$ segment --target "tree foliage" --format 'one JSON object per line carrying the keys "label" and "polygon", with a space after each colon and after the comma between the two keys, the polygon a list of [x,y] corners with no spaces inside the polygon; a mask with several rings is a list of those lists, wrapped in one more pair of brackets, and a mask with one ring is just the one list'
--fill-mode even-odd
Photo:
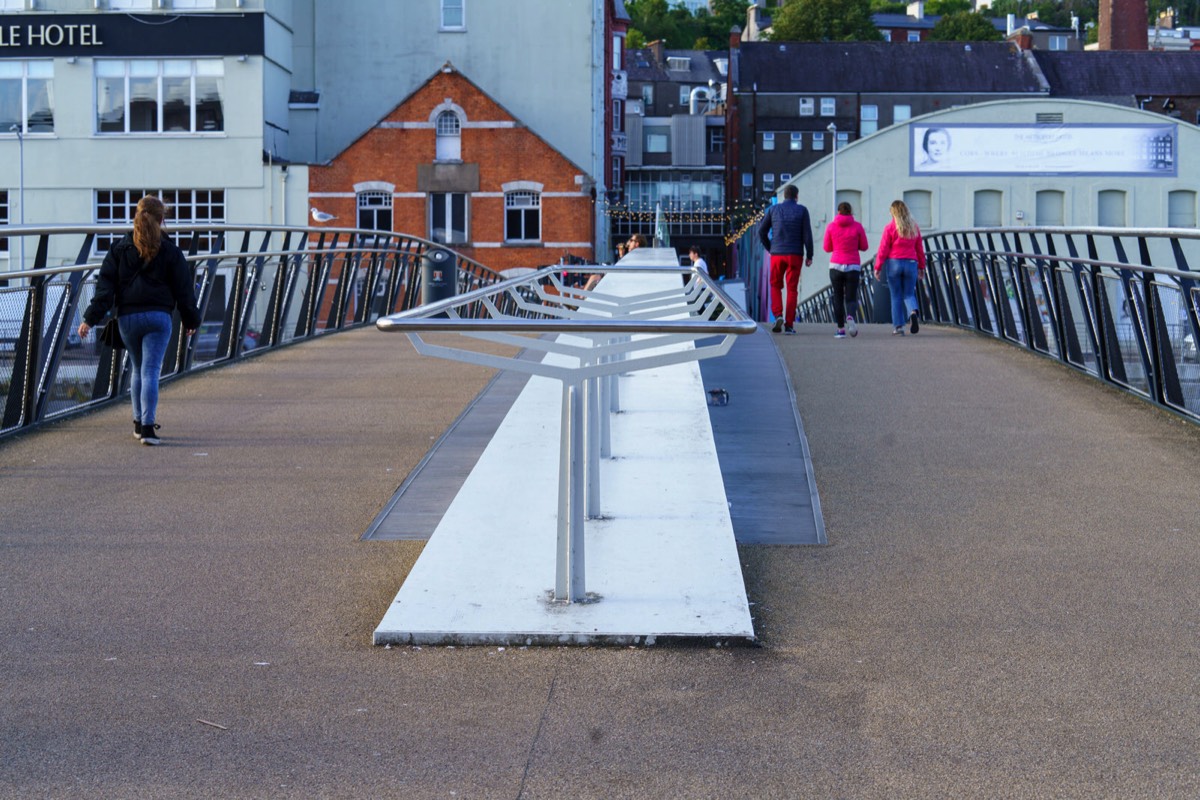
{"label": "tree foliage", "polygon": [[970,11],[974,9],[971,0],[927,0],[925,8],[926,13],[932,15],[943,15],[960,11]]}
{"label": "tree foliage", "polygon": [[772,41],[876,41],[882,38],[871,19],[870,0],[790,0],[772,16]]}
{"label": "tree foliage", "polygon": [[934,25],[930,33],[930,39],[936,41],[995,41],[1003,39],[1003,35],[993,24],[990,17],[974,12],[955,12],[944,16]]}
{"label": "tree foliage", "polygon": [[702,8],[693,15],[681,2],[671,5],[665,0],[626,0],[625,6],[631,20],[625,46],[634,49],[644,47],[647,42],[661,40],[671,49],[713,49],[704,43],[717,43],[718,48],[725,48],[733,24],[744,28],[749,0],[712,0],[712,11]]}

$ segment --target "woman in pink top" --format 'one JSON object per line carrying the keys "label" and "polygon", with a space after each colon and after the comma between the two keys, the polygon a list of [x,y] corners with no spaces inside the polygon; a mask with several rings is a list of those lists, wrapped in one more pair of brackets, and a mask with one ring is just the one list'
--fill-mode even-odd
{"label": "woman in pink top", "polygon": [[838,204],[836,217],[825,229],[823,244],[824,252],[831,253],[830,264],[830,281],[832,289],[835,322],[838,326],[834,338],[845,338],[848,329],[851,337],[857,336],[856,314],[858,307],[858,290],[861,273],[861,260],[859,253],[869,248],[869,243],[862,225],[853,218],[850,203],[843,202]]}
{"label": "woman in pink top", "polygon": [[920,232],[904,201],[896,200],[889,206],[892,218],[885,227],[875,261],[875,278],[880,279],[883,269],[887,270],[887,281],[891,296],[891,310],[894,335],[904,335],[904,321],[908,319],[911,333],[916,334],[919,330],[919,314],[916,293],[917,280],[923,278],[926,265],[926,257]]}

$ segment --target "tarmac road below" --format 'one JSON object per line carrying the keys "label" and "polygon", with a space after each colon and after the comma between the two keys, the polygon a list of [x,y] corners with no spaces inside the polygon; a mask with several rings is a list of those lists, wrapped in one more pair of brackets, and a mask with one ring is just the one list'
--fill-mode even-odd
{"label": "tarmac road below", "polygon": [[50,425],[0,445],[0,798],[96,798],[562,798],[1194,797],[1200,794],[1200,702],[1196,690],[1200,580],[1200,430],[1045,360],[970,334],[930,327],[903,339],[871,325],[856,339],[836,340],[825,326],[801,326],[799,336],[774,338],[790,371],[811,449],[829,545],[740,547],[761,647],[541,648],[372,647],[370,634],[423,544],[358,540],[406,475],[491,376],[488,370],[418,357],[404,339],[368,330],[336,334],[164,386],[160,415],[167,447],[145,448],[132,440],[127,405]]}

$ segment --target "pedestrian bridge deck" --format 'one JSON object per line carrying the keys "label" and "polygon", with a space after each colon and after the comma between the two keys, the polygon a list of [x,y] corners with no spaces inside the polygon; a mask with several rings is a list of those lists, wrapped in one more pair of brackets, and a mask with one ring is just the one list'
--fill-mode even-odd
{"label": "pedestrian bridge deck", "polygon": [[[1195,613],[1200,583],[1200,436],[1195,427],[1038,357],[968,333],[931,327],[903,340],[871,325],[855,340],[833,340],[831,328],[802,325],[795,337],[776,337],[807,433],[829,544],[822,547],[741,545],[739,551],[760,649],[575,650],[372,648],[370,635],[423,544],[359,540],[398,485],[491,377],[486,369],[418,358],[403,340],[368,329],[338,334],[175,381],[164,388],[160,417],[168,447],[142,448],[129,436],[127,406],[116,406],[37,429],[0,444],[0,601],[6,700],[0,707],[4,762],[0,795],[132,792],[180,796],[376,792],[505,796],[784,796],[802,785],[811,796],[1137,796],[1200,793],[1194,756],[1200,721],[1194,686]],[[771,487],[765,470],[763,496],[786,498],[796,487]]]}

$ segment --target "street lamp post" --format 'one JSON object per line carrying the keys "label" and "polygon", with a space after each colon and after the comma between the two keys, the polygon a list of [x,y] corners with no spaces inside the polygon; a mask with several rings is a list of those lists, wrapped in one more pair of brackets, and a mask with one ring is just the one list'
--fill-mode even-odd
{"label": "street lamp post", "polygon": [[831,166],[832,172],[832,203],[831,212],[829,218],[831,220],[835,217],[837,208],[837,178],[836,163],[837,141],[837,127],[835,123],[831,122],[827,127],[827,131],[830,133],[832,144]]}
{"label": "street lamp post", "polygon": [[[24,226],[24,166],[23,143],[23,133],[20,123],[16,123],[9,130],[15,133],[19,144],[19,183],[18,194],[19,216],[19,224]],[[24,269],[25,265],[24,241],[25,237],[21,236],[19,243],[19,255],[20,263],[17,269]]]}

